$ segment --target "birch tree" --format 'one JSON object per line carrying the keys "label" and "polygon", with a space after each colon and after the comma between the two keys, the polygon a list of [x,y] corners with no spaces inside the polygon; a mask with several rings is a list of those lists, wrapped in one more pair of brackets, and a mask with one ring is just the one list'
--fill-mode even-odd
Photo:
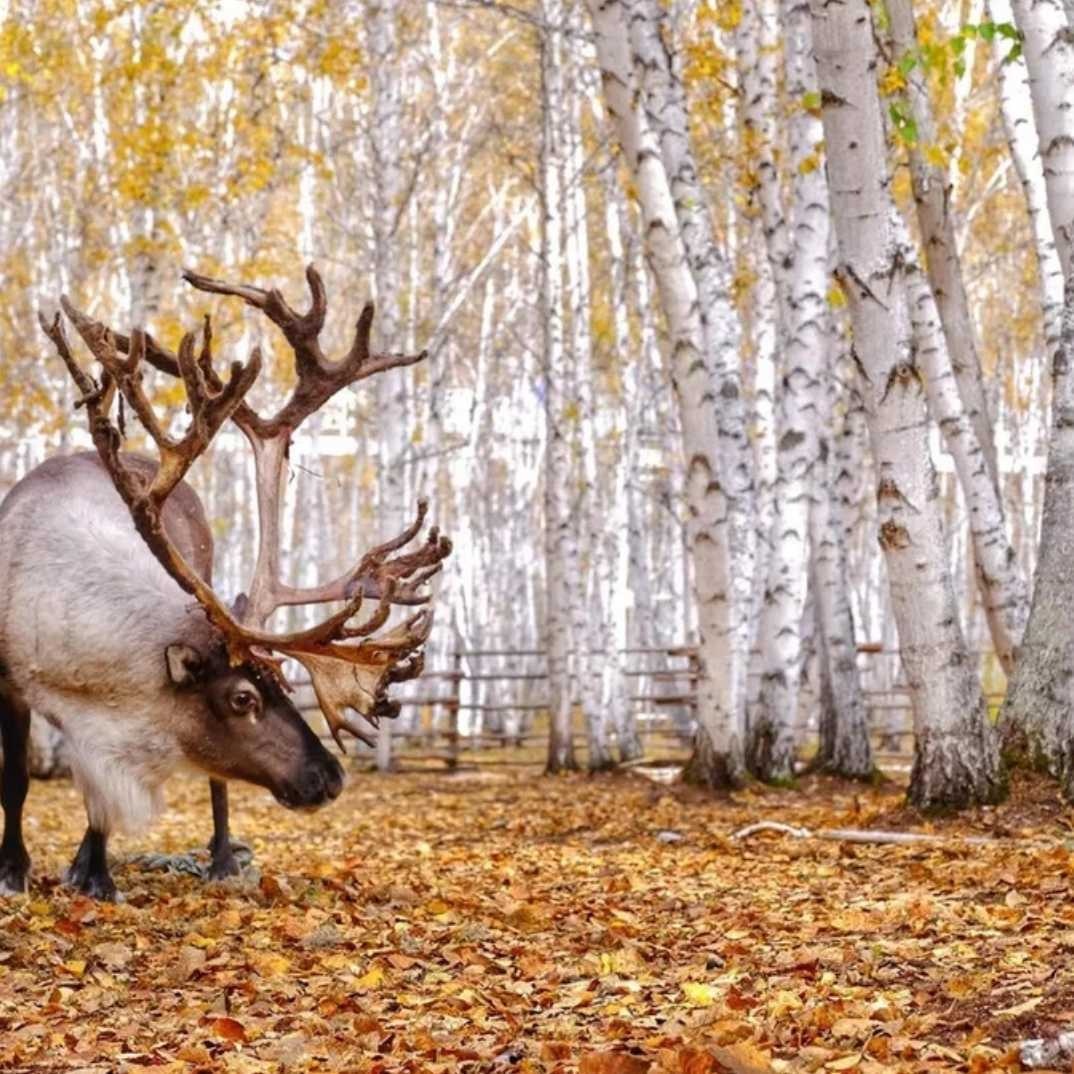
{"label": "birch tree", "polygon": [[[832,446],[825,431],[831,428],[836,403],[834,333],[828,298],[831,227],[827,178],[821,163],[823,128],[814,104],[819,98],[808,3],[789,0],[783,9],[787,94],[793,110],[789,126],[792,250],[788,264],[785,361],[781,400],[782,421],[779,445],[784,482],[776,539],[784,581],[779,590],[780,628],[774,632],[773,653],[783,656],[783,667],[765,662],[765,682],[772,681],[770,668],[783,675],[781,709],[770,703],[769,718],[773,727],[789,727],[797,712],[796,697],[787,686],[797,679],[806,591],[811,563],[818,632],[818,648],[827,688],[820,718],[820,744],[815,764],[824,770],[853,778],[871,778],[873,768],[864,701],[858,676],[854,627],[848,592],[848,563],[839,514],[835,509]],[[782,768],[774,768],[774,774],[793,774],[792,735],[782,728],[771,737],[784,743]]]}
{"label": "birch tree", "polygon": [[731,567],[731,662],[728,671],[734,683],[735,705],[744,706],[753,629],[752,608],[756,553],[756,510],[753,454],[748,431],[749,414],[744,393],[740,353],[741,333],[732,298],[731,268],[714,235],[708,199],[699,176],[690,137],[688,109],[678,58],[671,46],[675,36],[667,15],[656,0],[629,0],[629,36],[648,125],[658,143],[688,261],[698,294],[703,340],[716,382],[720,475],[727,498]]}
{"label": "birch tree", "polygon": [[997,798],[1001,791],[997,746],[987,721],[983,697],[961,632],[952,583],[943,554],[944,538],[936,475],[929,453],[925,376],[914,360],[907,294],[896,260],[899,246],[879,97],[875,79],[877,58],[871,12],[866,0],[835,4],[811,1],[833,217],[839,252],[839,275],[851,312],[855,350],[865,381],[866,411],[878,476],[878,539],[885,556],[903,665],[909,681],[915,732],[915,755],[908,800],[920,808],[960,807]]}
{"label": "birch tree", "polygon": [[[545,427],[544,507],[545,511],[545,638],[550,696],[550,726],[546,772],[553,773],[577,767],[573,743],[573,694],[570,664],[570,644],[585,644],[585,636],[575,637],[576,624],[572,623],[572,590],[579,588],[577,534],[572,517],[571,488],[571,438],[565,334],[563,311],[562,144],[563,94],[561,40],[559,33],[544,32],[541,42],[541,71],[543,106],[543,129],[541,155],[542,235],[541,310],[544,334],[543,372]],[[559,0],[544,0],[544,21],[553,26],[563,17]]]}
{"label": "birch tree", "polygon": [[1071,341],[1072,230],[1074,226],[1074,43],[1063,6],[1055,0],[1014,0],[1012,5],[1022,37],[1040,149],[1050,221],[1067,286],[1060,346],[1052,361],[1052,415],[1034,597],[1020,657],[1009,690],[1004,715],[1006,741],[1061,779],[1067,796],[1074,799],[1074,767],[1071,762],[1070,714],[1074,705],[1074,639],[1067,625],[1074,595],[1074,561],[1071,557],[1071,535],[1074,516],[1074,378],[1070,365],[1074,352]]}
{"label": "birch tree", "polygon": [[[1049,358],[1057,351],[1060,341],[1064,290],[1063,274],[1048,209],[1046,184],[1039,149],[1040,144],[1024,55],[1011,55],[1012,43],[1002,34],[993,39],[993,51],[998,77],[1000,107],[1011,157],[1021,183],[1033,236],[1042,306],[1042,323],[1045,351]],[[1014,17],[1009,0],[989,0],[988,8],[994,23],[1011,25]]]}
{"label": "birch tree", "polygon": [[[741,644],[742,622],[735,616],[731,574],[731,543],[740,538],[752,549],[753,538],[737,529],[732,537],[729,505],[717,450],[727,443],[749,447],[744,428],[724,428],[722,406],[743,403],[736,375],[709,350],[719,326],[736,338],[733,313],[725,293],[718,307],[708,309],[709,318],[728,316],[726,323],[703,328],[699,289],[677,212],[680,202],[674,195],[658,137],[649,124],[649,110],[640,98],[626,22],[627,6],[616,0],[589,0],[606,105],[637,191],[648,260],[656,282],[669,334],[669,373],[678,401],[687,471],[688,525],[699,627],[698,729],[687,777],[715,788],[732,786],[744,776],[744,727],[745,653]],[[751,488],[752,463],[744,465],[735,451],[728,466],[736,476],[736,493]],[[710,275],[725,283],[725,269],[713,244],[709,245]],[[719,339],[719,349],[726,363],[728,339]],[[700,215],[703,202],[681,208]],[[681,144],[686,135],[685,126],[676,136]]]}
{"label": "birch tree", "polygon": [[[923,303],[935,302],[943,337],[926,347],[935,364],[927,368],[935,415],[956,463],[962,488],[970,506],[970,524],[979,587],[994,647],[1005,672],[1010,675],[1024,631],[1029,605],[1028,592],[1007,535],[999,482],[992,423],[985,396],[975,328],[970,312],[952,218],[950,185],[946,168],[928,161],[925,154],[937,141],[928,88],[916,60],[917,34],[910,0],[887,0],[892,36],[901,70],[906,68],[906,95],[915,126],[914,136],[908,139],[911,176],[931,295],[922,297]],[[912,300],[912,309],[921,309],[923,304]]]}

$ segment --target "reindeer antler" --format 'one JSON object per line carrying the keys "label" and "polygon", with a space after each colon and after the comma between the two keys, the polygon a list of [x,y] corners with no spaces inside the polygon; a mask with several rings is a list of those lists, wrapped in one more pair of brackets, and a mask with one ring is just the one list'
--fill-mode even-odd
{"label": "reindeer antler", "polygon": [[[351,569],[327,585],[304,591],[284,584],[279,577],[279,514],[284,465],[293,431],[340,389],[373,373],[419,361],[426,355],[371,354],[369,344],[373,307],[367,304],[358,319],[353,346],[339,363],[326,359],[318,341],[327,310],[323,283],[312,266],[307,271],[312,303],[307,314],[296,314],[277,291],[222,283],[187,271],[183,276],[200,290],[235,295],[262,310],[283,332],[295,353],[297,382],[289,401],[270,419],[255,412],[244,399],[262,367],[256,347],[246,365],[236,362],[224,383],[213,368],[211,323],[205,317],[200,351],[195,348],[195,334],[187,334],[174,355],[141,330],[122,337],[62,300],[62,308],[102,367],[100,385],[82,369],[72,354],[59,316],[41,322],[83,395],[76,405],[86,405],[95,446],[147,545],[171,576],[197,599],[225,639],[233,661],[258,660],[276,677],[280,669],[270,653],[293,657],[308,669],[324,714],[340,748],[342,729],[370,741],[345,713],[349,707],[373,724],[398,713],[398,705],[387,700],[387,686],[421,674],[421,649],[432,626],[432,612],[426,608],[389,632],[378,635],[395,603],[426,604],[431,596],[424,588],[451,552],[451,542],[433,527],[426,541],[410,552],[401,552],[423,528],[428,504],[419,502],[416,520],[401,533],[363,555]],[[259,503],[259,549],[249,597],[232,610],[192,568],[168,537],[161,520],[161,506],[229,417],[242,429],[254,451]],[[176,440],[162,427],[142,386],[142,363],[146,362],[184,381],[191,412],[191,425],[184,436]],[[159,467],[149,483],[120,454],[124,434],[109,416],[117,388],[158,447]],[[284,604],[342,602],[342,607],[313,628],[279,635],[264,628],[271,614]],[[377,597],[377,607],[363,623],[353,622],[367,597]]]}

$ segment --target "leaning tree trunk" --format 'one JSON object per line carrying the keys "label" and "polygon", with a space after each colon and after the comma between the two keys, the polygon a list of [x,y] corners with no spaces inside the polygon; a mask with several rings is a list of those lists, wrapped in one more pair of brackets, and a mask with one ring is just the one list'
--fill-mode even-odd
{"label": "leaning tree trunk", "polygon": [[[1040,144],[1033,109],[1032,97],[1024,57],[1008,58],[1012,45],[1009,39],[997,35],[993,42],[995,60],[998,70],[1000,106],[1010,153],[1022,186],[1033,236],[1041,293],[1045,350],[1049,358],[1057,351],[1060,341],[1064,291],[1063,272],[1048,211],[1045,178],[1039,151]],[[1008,23],[1014,19],[1009,0],[989,0],[988,6],[993,22]]]}
{"label": "leaning tree trunk", "polygon": [[1012,0],[1012,6],[1022,38],[1039,141],[1039,150],[1043,165],[1049,214],[1064,274],[1069,279],[1071,266],[1072,232],[1074,228],[1074,39],[1062,4],[1057,0]]}
{"label": "leaning tree trunk", "polygon": [[987,470],[986,453],[977,438],[977,429],[959,394],[957,380],[932,288],[922,273],[900,216],[894,219],[900,234],[900,263],[903,268],[917,358],[926,378],[930,409],[945,438],[967,504],[976,578],[998,658],[1007,675],[1012,671],[1028,613],[1028,593],[1017,564],[1017,559],[1006,533],[1002,503]]}
{"label": "leaning tree trunk", "polygon": [[720,474],[718,448],[725,443],[720,409],[731,395],[740,403],[740,393],[732,379],[723,377],[707,344],[701,321],[698,288],[688,259],[669,179],[656,138],[640,105],[622,2],[611,0],[589,0],[606,104],[636,186],[648,257],[669,331],[670,375],[680,414],[684,455],[687,465],[686,490],[689,535],[699,627],[698,729],[687,777],[718,790],[738,784],[744,777],[744,676],[734,672],[744,657],[736,633],[739,626],[732,613],[729,509]]}
{"label": "leaning tree trunk", "polygon": [[[925,70],[917,64],[905,73],[907,104],[916,125],[916,136],[908,147],[913,192],[922,242],[927,252],[926,264],[929,282],[934,293],[959,393],[981,448],[991,483],[998,488],[998,471],[992,421],[988,411],[974,325],[969,306],[951,211],[952,193],[945,164],[927,161],[924,148],[938,144]],[[912,0],[886,0],[896,60],[917,55],[918,45]],[[1019,639],[1013,638],[1015,648]]]}
{"label": "leaning tree trunk", "polygon": [[869,0],[848,0],[840,5],[811,0],[833,216],[839,251],[839,274],[851,312],[856,353],[865,378],[866,411],[878,474],[878,538],[886,560],[903,661],[909,682],[915,727],[915,755],[908,800],[920,808],[956,808],[997,799],[1002,789],[996,745],[986,715],[984,699],[962,635],[952,583],[947,567],[938,484],[928,447],[929,420],[924,377],[915,364],[905,284],[897,262],[899,247],[880,103],[875,78],[877,58]]}
{"label": "leaning tree trunk", "polygon": [[[911,177],[931,294],[911,303],[912,311],[921,309],[924,320],[933,321],[923,307],[935,304],[943,337],[927,350],[934,362],[927,373],[934,403],[934,416],[943,431],[956,465],[969,510],[977,582],[996,654],[1006,674],[1011,673],[1028,617],[1029,594],[1006,533],[991,420],[987,409],[980,363],[950,208],[951,193],[946,168],[926,160],[923,148],[937,142],[928,90],[922,70],[915,68],[906,73],[906,94],[918,134],[909,148]],[[899,56],[915,55],[917,36],[910,0],[887,0],[893,40]]]}
{"label": "leaning tree trunk", "polygon": [[1021,651],[1002,716],[1005,743],[1032,763],[1060,777],[1067,797],[1074,797],[1069,721],[1074,688],[1074,644],[1070,642],[1069,609],[1074,606],[1074,576],[1071,535],[1074,530],[1074,386],[1070,366],[1073,356],[1071,334],[1072,228],[1074,224],[1074,39],[1059,0],[1014,0],[1013,8],[1021,32],[1040,147],[1050,221],[1067,286],[1060,347],[1053,360],[1052,377],[1053,394],[1044,500],[1033,601]]}
{"label": "leaning tree trunk", "polygon": [[[724,597],[729,609],[728,662],[713,672],[731,679],[730,715],[734,737],[740,737],[744,729],[751,643],[756,549],[754,466],[739,351],[739,322],[732,302],[731,267],[715,239],[706,196],[698,175],[690,139],[685,91],[677,60],[671,49],[672,32],[665,13],[656,0],[628,0],[623,4],[603,4],[605,11],[623,8],[628,16],[627,53],[632,57],[637,86],[641,94],[639,112],[659,151],[687,263],[697,293],[704,356],[718,404],[713,407],[719,446],[714,474],[722,484],[727,518],[717,520],[717,528],[725,529],[730,570],[728,591]],[[686,769],[686,777],[710,784],[715,776],[700,749]]]}

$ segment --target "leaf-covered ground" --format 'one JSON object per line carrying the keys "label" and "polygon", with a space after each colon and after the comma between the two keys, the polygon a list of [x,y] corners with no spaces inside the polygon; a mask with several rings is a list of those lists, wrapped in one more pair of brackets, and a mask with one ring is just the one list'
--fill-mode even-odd
{"label": "leaf-covered ground", "polygon": [[315,815],[287,813],[257,790],[234,787],[235,830],[252,841],[260,873],[227,887],[150,869],[136,852],[188,850],[208,838],[207,787],[193,778],[174,783],[168,815],[146,836],[117,840],[116,878],[128,901],[112,907],[74,897],[55,882],[81,831],[79,800],[69,784],[34,784],[29,804],[29,837],[36,875],[30,897],[0,902],[0,1071],[581,1071],[585,1074],[785,1070],[885,1071],[1017,1069],[1009,1043],[1074,1022],[1074,847],[1069,840],[1071,815],[1048,788],[1021,788],[1008,806],[936,825],[937,830],[995,835],[994,845],[862,846],[759,835],[739,844],[727,837],[737,827],[766,817],[814,827],[914,824],[898,807],[899,788],[856,790],[826,783],[795,791],[752,791],[724,804],[635,777],[541,779],[531,775],[431,775],[355,776],[340,801]]}

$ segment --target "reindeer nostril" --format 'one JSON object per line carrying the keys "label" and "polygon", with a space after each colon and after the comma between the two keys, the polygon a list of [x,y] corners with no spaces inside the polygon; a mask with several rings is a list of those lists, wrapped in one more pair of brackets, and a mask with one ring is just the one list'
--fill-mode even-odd
{"label": "reindeer nostril", "polygon": [[344,783],[344,778],[343,771],[340,765],[333,760],[333,766],[327,773],[325,779],[325,789],[330,799],[336,799],[342,791]]}

